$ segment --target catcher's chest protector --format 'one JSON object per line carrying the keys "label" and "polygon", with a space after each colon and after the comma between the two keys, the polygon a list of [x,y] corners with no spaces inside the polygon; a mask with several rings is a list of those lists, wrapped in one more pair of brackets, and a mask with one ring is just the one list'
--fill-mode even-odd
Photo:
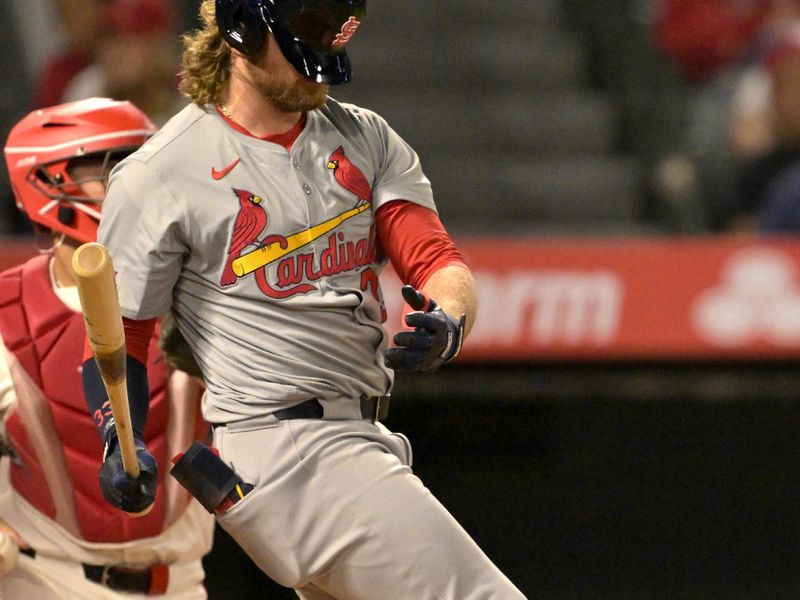
{"label": "catcher's chest protector", "polygon": [[[15,490],[38,510],[61,525],[72,534],[90,542],[122,542],[133,538],[155,536],[164,529],[165,494],[158,494],[153,510],[147,516],[132,518],[106,503],[101,494],[98,477],[102,454],[102,444],[84,401],[80,370],[82,361],[85,332],[82,315],[67,308],[53,292],[48,271],[48,256],[41,256],[0,275],[0,333],[6,346],[16,359],[10,362],[18,402],[6,421],[9,440],[17,455],[11,466],[11,481]],[[159,466],[161,481],[168,470],[166,432],[169,409],[165,389],[165,367],[158,350],[151,347],[148,369],[152,396],[148,424],[144,437]]]}

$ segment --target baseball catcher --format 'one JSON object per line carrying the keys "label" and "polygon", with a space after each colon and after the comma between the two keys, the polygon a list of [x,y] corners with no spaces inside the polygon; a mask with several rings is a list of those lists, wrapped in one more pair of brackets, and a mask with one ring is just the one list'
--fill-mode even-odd
{"label": "baseball catcher", "polygon": [[[97,405],[88,417],[81,382],[85,329],[71,264],[72,253],[81,243],[95,241],[108,172],[156,132],[151,122],[133,104],[103,99],[90,99],[34,111],[14,126],[5,145],[5,156],[18,207],[29,217],[40,234],[42,254],[0,275],[0,490],[0,595],[4,600],[55,599],[117,599],[158,595],[177,600],[206,598],[201,558],[210,550],[214,520],[179,486],[167,476],[168,458],[208,430],[199,413],[200,382],[185,373],[165,368],[155,335],[138,340],[149,378],[139,381],[139,408],[150,412],[147,427],[137,431],[143,449],[141,490],[118,489],[114,479],[121,463],[112,429],[99,438],[94,427],[106,420],[109,406]],[[148,515],[136,519],[108,503],[132,512],[153,504]],[[153,503],[152,489],[161,490]]]}

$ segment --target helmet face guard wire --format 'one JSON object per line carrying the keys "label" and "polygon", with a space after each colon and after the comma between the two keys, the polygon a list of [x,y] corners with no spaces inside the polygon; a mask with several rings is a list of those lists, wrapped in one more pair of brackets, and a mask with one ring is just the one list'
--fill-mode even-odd
{"label": "helmet face guard wire", "polygon": [[[116,164],[134,151],[136,147],[115,148],[104,151],[73,158],[66,161],[58,160],[40,164],[31,170],[27,180],[39,193],[54,201],[63,201],[99,204],[103,201],[104,197],[89,197],[80,189],[83,184],[94,182],[101,182],[106,189],[111,171]],[[98,172],[94,175],[89,174],[79,179],[74,179],[69,173],[75,165],[89,160],[102,161],[99,165]],[[59,165],[67,162],[63,170],[70,176],[66,179],[59,169],[51,169],[55,165]]]}

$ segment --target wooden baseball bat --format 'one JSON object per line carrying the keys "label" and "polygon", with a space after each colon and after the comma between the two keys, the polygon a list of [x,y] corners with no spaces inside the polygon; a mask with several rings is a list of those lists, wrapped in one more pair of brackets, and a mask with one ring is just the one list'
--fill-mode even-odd
{"label": "wooden baseball bat", "polygon": [[137,478],[140,472],[134,443],[126,381],[126,357],[125,340],[112,260],[106,247],[96,242],[90,242],[78,247],[73,254],[72,265],[82,308],[85,325],[92,350],[108,395],[120,447],[123,467],[131,477]]}

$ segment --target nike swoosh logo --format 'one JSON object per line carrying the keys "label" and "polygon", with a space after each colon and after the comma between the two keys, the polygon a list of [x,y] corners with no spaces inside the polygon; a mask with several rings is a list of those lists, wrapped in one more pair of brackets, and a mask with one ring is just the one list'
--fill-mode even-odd
{"label": "nike swoosh logo", "polygon": [[218,170],[212,166],[211,171],[211,175],[214,180],[219,180],[223,178],[240,162],[240,158],[238,158],[226,167],[220,170]]}

